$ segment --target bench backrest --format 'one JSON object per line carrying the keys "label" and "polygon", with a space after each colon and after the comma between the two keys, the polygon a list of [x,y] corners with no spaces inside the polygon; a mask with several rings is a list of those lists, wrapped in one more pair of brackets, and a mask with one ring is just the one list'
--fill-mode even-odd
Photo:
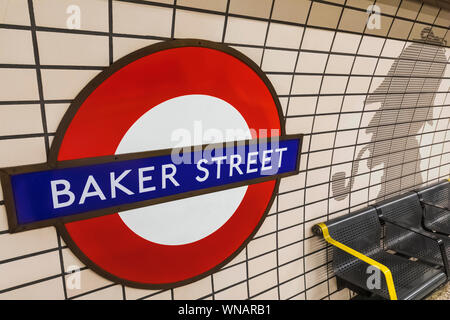
{"label": "bench backrest", "polygon": [[421,228],[422,222],[422,207],[420,203],[419,198],[415,192],[408,192],[408,193],[398,196],[390,198],[381,202],[375,204],[375,206],[378,210],[378,213],[386,218],[402,222],[414,227]]}
{"label": "bench backrest", "polygon": [[[424,223],[426,227],[440,231],[446,232],[446,228],[439,224],[449,219],[448,215],[448,211],[444,209],[438,208],[439,207],[449,208],[450,204],[450,182],[445,181],[416,191],[420,198],[424,203]],[[438,206],[436,208],[434,205]]]}
{"label": "bench backrest", "polygon": [[430,186],[417,190],[417,192],[423,201],[444,207],[449,207],[450,201],[450,182],[446,180],[437,184]]}
{"label": "bench backrest", "polygon": [[[381,226],[377,216],[376,210],[372,208],[366,208],[332,220],[326,223],[331,237],[335,240],[340,242],[349,247],[365,255],[369,256],[377,252],[382,250],[380,241],[381,237]],[[336,274],[337,274],[347,268],[351,268],[357,261],[354,257],[335,247],[333,247],[333,268]]]}

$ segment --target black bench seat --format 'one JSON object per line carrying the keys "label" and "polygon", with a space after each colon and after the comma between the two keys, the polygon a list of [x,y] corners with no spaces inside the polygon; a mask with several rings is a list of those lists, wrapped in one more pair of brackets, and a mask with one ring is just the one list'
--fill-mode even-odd
{"label": "black bench seat", "polygon": [[424,211],[423,214],[423,225],[427,230],[440,233],[446,235],[450,235],[450,182],[446,180],[437,184],[417,190],[416,191]]}
{"label": "black bench seat", "polygon": [[[327,242],[333,246],[333,253],[332,266],[338,282],[338,287],[346,287],[364,296],[395,300],[399,299],[404,300],[421,299],[447,281],[447,275],[440,266],[417,261],[413,261],[404,256],[396,255],[385,250],[382,235],[382,226],[375,208],[370,207],[339,218],[315,225],[313,229],[314,234],[324,237]],[[423,234],[408,231],[416,236],[427,238]],[[374,278],[378,275],[379,282]]]}
{"label": "black bench seat", "polygon": [[430,232],[423,227],[423,211],[419,198],[415,192],[408,192],[408,193],[394,197],[378,203],[374,205],[381,221],[386,224],[385,231],[385,248],[414,257],[426,262],[443,266],[448,271],[448,264],[447,260],[450,259],[450,238],[442,235]]}

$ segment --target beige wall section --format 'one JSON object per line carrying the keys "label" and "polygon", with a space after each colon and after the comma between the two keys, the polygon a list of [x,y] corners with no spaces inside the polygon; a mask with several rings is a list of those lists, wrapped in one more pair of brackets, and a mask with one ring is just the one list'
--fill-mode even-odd
{"label": "beige wall section", "polygon": [[[53,227],[11,235],[7,231],[6,216],[0,191],[0,299],[31,298],[76,299],[347,299],[352,295],[346,290],[337,290],[335,279],[327,262],[327,252],[323,241],[312,236],[310,228],[316,222],[341,215],[390,194],[448,177],[450,166],[450,99],[448,89],[450,85],[449,48],[426,47],[423,55],[415,51],[405,58],[413,61],[402,72],[414,69],[416,64],[430,67],[431,60],[446,69],[433,84],[415,81],[414,90],[421,92],[437,92],[429,102],[433,105],[428,118],[420,118],[418,104],[408,99],[411,112],[399,113],[403,100],[364,102],[387,80],[386,76],[396,72],[394,66],[401,54],[419,39],[424,28],[431,28],[435,36],[449,42],[450,12],[414,0],[338,0],[320,1],[298,0],[177,0],[175,9],[173,0],[149,1],[112,1],[112,17],[108,12],[108,0],[32,0],[36,26],[37,49],[33,44],[28,0],[0,0],[0,163],[0,167],[43,162],[59,122],[71,101],[88,82],[112,61],[138,49],[165,39],[197,37],[226,43],[245,54],[262,67],[274,85],[282,103],[288,133],[305,133],[300,174],[282,180],[278,195],[268,217],[255,237],[235,259],[214,275],[187,286],[169,290],[139,290],[114,284],[84,267],[57,236]],[[340,201],[335,200],[330,180],[334,173],[344,171],[348,176],[357,154],[368,142],[382,150],[395,149],[401,161],[388,157],[375,166],[361,165],[350,196]],[[396,130],[412,137],[409,141],[394,138],[379,117],[393,111],[398,124]],[[67,30],[68,5],[78,5],[81,10],[81,30]],[[367,7],[374,4],[381,9],[381,29],[367,29]],[[80,289],[70,289],[68,269],[75,265],[81,267],[82,284]],[[37,74],[35,49],[39,56],[40,70]],[[368,127],[374,124],[379,130],[368,132]],[[377,139],[386,141],[387,145],[377,145]],[[445,57],[436,58],[438,52],[444,53]]]}

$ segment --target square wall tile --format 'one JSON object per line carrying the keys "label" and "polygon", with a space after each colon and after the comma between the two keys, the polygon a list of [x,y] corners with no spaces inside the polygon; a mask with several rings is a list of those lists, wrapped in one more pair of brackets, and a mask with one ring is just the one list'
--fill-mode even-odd
{"label": "square wall tile", "polygon": [[333,52],[352,53],[356,53],[359,46],[359,44],[361,40],[361,35],[357,35],[348,33],[341,32],[337,32],[336,35],[331,51]]}
{"label": "square wall tile", "polygon": [[302,44],[302,49],[312,50],[325,51],[329,50],[333,41],[334,32],[312,28],[307,28],[305,32]]}
{"label": "square wall tile", "polygon": [[69,106],[69,104],[46,104],[45,107],[47,124],[47,128],[48,132],[52,133],[56,131],[61,121]]}
{"label": "square wall tile", "polygon": [[[349,199],[348,197],[341,201],[334,200],[336,199],[334,198],[330,198],[329,201],[329,211],[330,213],[337,212],[344,209],[349,207]],[[333,195],[335,196],[343,194],[347,194],[348,193],[344,190],[335,190],[337,191],[333,191]],[[345,181],[345,184],[347,184],[349,180],[347,179],[343,181]]]}
{"label": "square wall tile", "polygon": [[356,77],[352,76],[350,78],[347,90],[348,93],[363,94],[368,92],[371,79],[370,77]]}
{"label": "square wall tile", "polygon": [[274,271],[267,272],[254,278],[249,280],[249,284],[250,296],[253,296],[257,294],[262,293],[262,291],[266,290],[277,285],[277,275],[276,270],[272,270]]}
{"label": "square wall tile", "polygon": [[[177,6],[183,6],[202,9],[217,11],[225,12],[226,10],[227,4],[227,0],[177,0]],[[170,1],[173,2],[173,0]]]}
{"label": "square wall tile", "polygon": [[2,48],[0,51],[0,64],[33,64],[35,63],[32,39],[30,31],[26,30],[0,29],[0,43],[2,44]]}
{"label": "square wall tile", "polygon": [[[143,35],[148,35],[166,37],[170,37],[171,33],[173,8],[160,7],[149,5],[120,2],[115,1],[113,5],[113,29],[114,33],[134,34]],[[133,24],[129,22],[133,20]]]}
{"label": "square wall tile", "polygon": [[271,8],[272,4],[272,0],[230,0],[230,4],[229,11],[231,13],[242,15],[250,16],[252,17],[269,18]]}
{"label": "square wall tile", "polygon": [[263,50],[262,48],[258,48],[239,46],[230,46],[233,48],[247,56],[249,58],[259,66],[261,63],[262,56]]}
{"label": "square wall tile", "polygon": [[259,229],[255,235],[255,238],[258,237],[271,233],[276,231],[276,216],[272,215],[268,215],[270,216],[267,216]]}
{"label": "square wall tile", "polygon": [[235,43],[255,45],[262,45],[264,44],[267,26],[267,22],[253,20],[240,18],[230,17],[228,21],[225,39],[226,43]]}
{"label": "square wall tile", "polygon": [[326,151],[317,152],[309,154],[309,160],[308,167],[312,169],[313,168],[326,166],[330,164],[331,162],[332,150],[328,150]]}
{"label": "square wall tile", "polygon": [[333,74],[346,74],[350,73],[355,58],[354,56],[346,55],[341,55],[331,54],[329,58],[328,62],[326,66],[326,73]]}
{"label": "square wall tile", "polygon": [[345,131],[337,132],[336,135],[336,140],[335,147],[341,147],[348,146],[352,145],[356,143],[357,130],[348,130],[350,131]]}
{"label": "square wall tile", "polygon": [[325,113],[339,113],[341,109],[343,99],[343,95],[333,95],[331,96],[320,96],[318,100],[318,105],[317,112],[318,114]]}
{"label": "square wall tile", "polygon": [[308,25],[323,27],[328,28],[336,28],[340,15],[341,15],[342,7],[338,6],[335,6],[324,3],[313,2],[308,21]]}
{"label": "square wall tile", "polygon": [[327,61],[328,55],[326,54],[306,52],[300,52],[299,59],[297,65],[296,72],[313,73],[321,73],[324,71]]}
{"label": "square wall tile", "polygon": [[280,282],[285,282],[302,274],[304,269],[303,266],[303,259],[299,259],[301,260],[296,260],[285,264],[281,266],[280,265],[279,272]]}
{"label": "square wall tile", "polygon": [[324,76],[324,77],[321,89],[321,93],[328,94],[340,94],[345,93],[347,84],[348,78],[347,76]]}
{"label": "square wall tile", "polygon": [[270,234],[254,240],[250,241],[248,245],[247,244],[248,252],[248,258],[252,258],[268,252],[276,249],[276,235],[274,234]]}
{"label": "square wall tile", "polygon": [[362,75],[360,74],[368,75],[372,75],[374,72],[375,66],[377,65],[378,59],[376,58],[360,57],[356,57],[356,59],[353,66],[352,73],[353,74],[357,74]]}
{"label": "square wall tile", "polygon": [[385,43],[382,51],[381,56],[386,57],[390,57],[395,58],[399,56],[406,45],[406,42],[404,41],[389,39],[387,39]]}
{"label": "square wall tile", "polygon": [[286,132],[289,134],[295,134],[302,133],[307,134],[311,132],[312,132],[313,118],[314,117],[298,117],[294,118],[288,118],[286,122]]}
{"label": "square wall tile", "polygon": [[40,61],[42,65],[58,65],[109,66],[109,39],[105,36],[100,36],[73,34],[51,32],[37,32],[38,45]]}
{"label": "square wall tile", "polygon": [[294,191],[283,194],[278,196],[279,202],[279,208],[278,206],[279,211],[283,211],[296,208],[299,207],[304,204],[304,190],[297,190],[299,191]]}
{"label": "square wall tile", "polygon": [[379,56],[384,44],[385,40],[386,39],[375,37],[367,36],[363,36],[363,38],[360,47],[358,51],[358,54],[364,55]]}
{"label": "square wall tile", "polygon": [[74,99],[78,94],[88,83],[92,79],[101,71],[95,70],[67,70],[47,69],[41,70],[42,77],[44,96],[45,100],[58,99]]}
{"label": "square wall tile", "polygon": [[44,138],[42,137],[35,137],[33,138],[9,139],[4,140],[0,140],[0,150],[8,150],[8,152],[2,152],[0,155],[0,167],[4,167],[15,166],[38,163],[46,162],[46,154]]}
{"label": "square wall tile", "polygon": [[245,261],[247,256],[246,253],[247,251],[244,249],[243,249],[229,262],[224,266],[224,268],[234,266]]}
{"label": "square wall tile", "polygon": [[295,243],[299,241],[299,239],[303,239],[303,225],[296,225],[298,226],[293,226],[279,232],[279,246],[282,247]]}
{"label": "square wall tile", "polygon": [[450,20],[450,10],[445,9],[441,9],[435,21],[435,25],[443,26],[444,27],[448,27],[448,23]]}
{"label": "square wall tile", "polygon": [[39,96],[38,92],[36,70],[32,69],[18,69],[0,68],[0,86],[3,88],[0,92],[0,101],[12,101],[35,100],[39,100]]}
{"label": "square wall tile", "polygon": [[115,61],[125,56],[126,55],[145,47],[153,44],[159,42],[158,40],[144,39],[140,39],[121,37],[113,37],[113,60]]}
{"label": "square wall tile", "polygon": [[388,36],[394,38],[403,39],[407,39],[411,31],[412,25],[413,27],[413,22],[396,18],[393,23],[390,31]]}
{"label": "square wall tile", "polygon": [[181,10],[177,10],[175,22],[175,38],[197,38],[220,42],[222,39],[225,17],[221,15],[203,13]]}
{"label": "square wall tile", "polygon": [[312,136],[311,146],[310,151],[314,151],[326,149],[331,148],[333,147],[334,135],[336,134],[332,133],[325,133],[321,134],[316,134]]}
{"label": "square wall tile", "polygon": [[108,18],[108,2],[101,0],[33,0],[36,23],[37,26],[53,27],[57,28],[68,29],[68,22],[69,20],[69,27],[74,12],[70,6],[77,6],[80,11],[80,30],[86,30],[107,32],[109,27]]}
{"label": "square wall tile", "polygon": [[41,115],[40,106],[36,104],[37,105],[5,105],[0,107],[0,135],[14,135],[25,134],[42,133],[43,129]]}
{"label": "square wall tile", "polygon": [[310,288],[324,281],[326,281],[327,277],[327,269],[325,265],[327,258],[326,250],[321,250],[321,251],[305,257],[306,263],[305,262],[306,267],[306,271],[310,270],[315,269],[315,270],[306,273],[306,286]]}
{"label": "square wall tile", "polygon": [[275,50],[267,49],[264,53],[262,68],[265,72],[275,71],[276,72],[293,72],[297,56],[297,52],[291,51]]}
{"label": "square wall tile", "polygon": [[402,0],[377,0],[376,3],[376,5],[380,7],[380,11],[383,13],[391,15],[394,15],[396,12],[401,1]]}
{"label": "square wall tile", "polygon": [[316,106],[317,101],[317,97],[291,97],[289,106],[288,115],[310,115],[314,114]]}
{"label": "square wall tile", "polygon": [[236,265],[222,270],[217,272],[213,274],[214,286],[214,290],[217,291],[221,290],[232,285],[246,280],[247,269],[245,263],[241,263]]}
{"label": "square wall tile", "polygon": [[418,15],[420,9],[422,5],[421,2],[413,0],[403,0],[401,4],[397,14],[398,16],[414,20]]}
{"label": "square wall tile", "polygon": [[314,133],[328,131],[336,130],[338,119],[338,115],[323,115],[321,116],[316,116],[315,118],[313,131]]}
{"label": "square wall tile", "polygon": [[315,169],[309,170],[307,178],[307,182],[306,184],[307,188],[309,186],[318,185],[323,183],[327,183],[329,181],[330,173],[330,167],[324,167],[326,168]]}
{"label": "square wall tile", "polygon": [[368,16],[366,12],[359,11],[352,9],[345,8],[343,13],[339,24],[338,29],[343,30],[354,32],[362,33],[365,29]]}
{"label": "square wall tile", "polygon": [[0,14],[2,23],[6,24],[21,25],[25,25],[29,26],[30,24],[28,5],[27,0],[0,0]]}
{"label": "square wall tile", "polygon": [[421,23],[414,23],[414,24],[408,38],[410,40],[416,40],[421,39],[421,33],[424,28],[428,27],[429,26]]}
{"label": "square wall tile", "polygon": [[62,282],[60,277],[57,278],[27,286],[0,294],[0,299],[3,300],[60,300],[64,299],[64,294]]}
{"label": "square wall tile", "polygon": [[338,130],[343,130],[355,128],[358,128],[360,123],[362,113],[358,114],[341,114],[339,121]]}
{"label": "square wall tile", "polygon": [[282,248],[280,248],[278,252],[279,256],[279,264],[282,265],[286,264],[290,262],[297,261],[303,256],[303,243],[304,242],[300,241],[298,243],[292,244]]}
{"label": "square wall tile", "polygon": [[288,95],[290,92],[292,79],[292,75],[269,74],[268,77],[275,89],[278,95]]}
{"label": "square wall tile", "polygon": [[299,49],[300,44],[303,34],[303,27],[289,25],[285,24],[275,23],[271,23],[269,29],[266,46],[271,47],[275,47],[295,49]]}
{"label": "square wall tile", "polygon": [[282,179],[280,183],[280,192],[292,191],[293,190],[299,189],[304,187],[305,181],[305,172],[301,172],[297,174],[289,177],[283,178]]}
{"label": "square wall tile", "polygon": [[269,253],[250,260],[248,264],[249,277],[253,277],[262,273],[269,270],[277,267],[277,263],[276,252],[271,252]]}
{"label": "square wall tile", "polygon": [[298,225],[303,222],[303,208],[298,208],[290,210],[289,210],[278,214],[278,220],[279,228],[282,229],[292,226]]}
{"label": "square wall tile", "polygon": [[374,28],[372,29],[366,28],[364,33],[374,35],[383,36],[383,37],[387,35],[391,26],[393,22],[393,18],[384,16],[382,16],[384,15],[380,16],[380,28]]}
{"label": "square wall tile", "polygon": [[248,298],[247,289],[247,283],[241,283],[225,290],[219,292],[215,294],[215,299],[220,300],[243,300]]}
{"label": "square wall tile", "polygon": [[306,291],[306,299],[309,300],[319,300],[325,297],[328,293],[328,284],[325,282]]}
{"label": "square wall tile", "polygon": [[302,75],[298,75],[294,77],[294,81],[292,91],[293,94],[315,94],[319,93],[319,91],[322,79],[322,76],[312,76]]}
{"label": "square wall tile", "polygon": [[211,281],[211,277],[206,277],[202,279],[190,284],[180,287],[174,289],[174,299],[176,300],[197,299],[212,293]]}
{"label": "square wall tile", "polygon": [[304,291],[304,278],[303,276],[294,279],[282,284],[280,287],[280,299],[284,300],[299,294],[300,293]]}
{"label": "square wall tile", "polygon": [[291,22],[304,24],[306,20],[311,5],[311,1],[307,0],[275,0],[272,18],[276,20],[286,21]]}

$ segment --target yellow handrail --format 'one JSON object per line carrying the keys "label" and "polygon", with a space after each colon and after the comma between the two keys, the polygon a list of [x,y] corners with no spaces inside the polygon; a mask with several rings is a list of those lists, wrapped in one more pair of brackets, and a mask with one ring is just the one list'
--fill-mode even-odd
{"label": "yellow handrail", "polygon": [[393,279],[392,274],[389,268],[378,262],[355,250],[333,239],[330,235],[327,227],[324,223],[320,223],[317,225],[321,228],[324,239],[329,243],[365,262],[376,267],[381,271],[382,271],[385,276],[389,294],[391,300],[397,300],[397,296]]}

